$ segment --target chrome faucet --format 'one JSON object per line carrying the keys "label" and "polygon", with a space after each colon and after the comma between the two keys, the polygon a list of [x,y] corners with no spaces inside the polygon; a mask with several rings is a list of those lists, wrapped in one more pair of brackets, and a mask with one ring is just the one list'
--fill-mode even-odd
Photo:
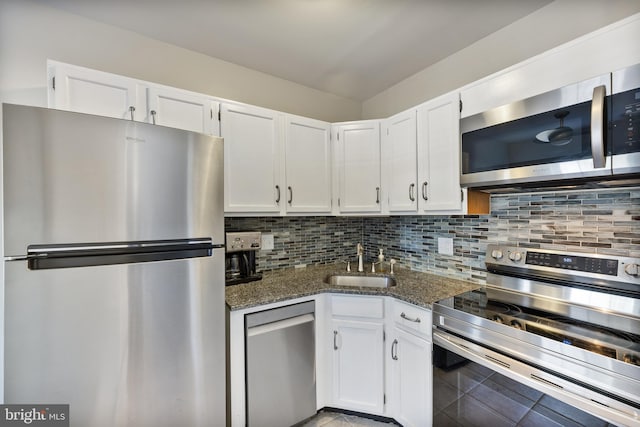
{"label": "chrome faucet", "polygon": [[357,272],[364,272],[363,257],[363,247],[359,242],[357,245],[358,266]]}

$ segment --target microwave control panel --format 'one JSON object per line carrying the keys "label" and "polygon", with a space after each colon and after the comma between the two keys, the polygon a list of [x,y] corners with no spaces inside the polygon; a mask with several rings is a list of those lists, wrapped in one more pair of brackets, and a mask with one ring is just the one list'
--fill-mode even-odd
{"label": "microwave control panel", "polygon": [[640,151],[640,88],[613,95],[613,139],[615,146],[615,154],[635,152]]}

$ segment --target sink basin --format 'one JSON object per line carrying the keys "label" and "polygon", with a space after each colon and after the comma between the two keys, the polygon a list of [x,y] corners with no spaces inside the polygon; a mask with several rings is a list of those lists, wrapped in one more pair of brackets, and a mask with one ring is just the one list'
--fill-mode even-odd
{"label": "sink basin", "polygon": [[348,275],[333,274],[326,276],[324,282],[331,285],[362,287],[369,287],[386,288],[396,286],[396,281],[393,277],[381,276],[370,276]]}

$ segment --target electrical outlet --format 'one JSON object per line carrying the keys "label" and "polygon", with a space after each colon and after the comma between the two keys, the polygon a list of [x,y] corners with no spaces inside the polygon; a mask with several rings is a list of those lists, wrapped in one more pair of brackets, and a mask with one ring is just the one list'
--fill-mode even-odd
{"label": "electrical outlet", "polygon": [[453,255],[453,239],[451,238],[438,238],[438,253],[451,256]]}
{"label": "electrical outlet", "polygon": [[262,234],[261,245],[261,249],[264,250],[273,250],[274,248],[274,235],[272,234]]}

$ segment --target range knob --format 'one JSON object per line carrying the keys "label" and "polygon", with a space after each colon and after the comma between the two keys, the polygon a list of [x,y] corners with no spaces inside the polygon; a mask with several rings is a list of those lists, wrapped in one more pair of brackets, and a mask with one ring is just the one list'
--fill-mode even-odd
{"label": "range knob", "polygon": [[523,326],[522,325],[519,321],[515,320],[512,320],[510,323],[511,326],[515,328],[520,330],[524,330]]}
{"label": "range knob", "polygon": [[640,267],[636,264],[627,264],[624,269],[625,273],[632,276],[637,277],[640,275]]}
{"label": "range knob", "polygon": [[522,253],[520,252],[512,252],[509,254],[509,258],[511,261],[518,262],[522,259]]}
{"label": "range knob", "polygon": [[498,249],[491,251],[491,257],[498,260],[502,258],[503,256],[503,254],[501,250],[496,250]]}
{"label": "range knob", "polygon": [[623,361],[634,365],[640,365],[640,359],[634,355],[629,354],[625,354],[623,357]]}

